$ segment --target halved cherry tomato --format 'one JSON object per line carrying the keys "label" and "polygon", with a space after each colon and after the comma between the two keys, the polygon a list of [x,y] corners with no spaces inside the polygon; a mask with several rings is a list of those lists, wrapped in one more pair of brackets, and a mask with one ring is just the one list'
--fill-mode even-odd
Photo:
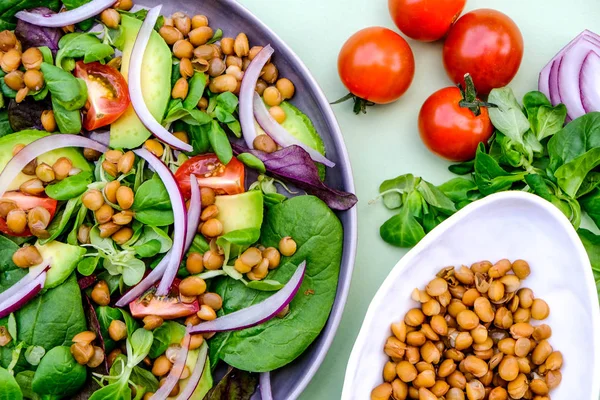
{"label": "halved cherry tomato", "polygon": [[130,103],[129,91],[126,81],[119,71],[110,66],[95,62],[86,64],[82,61],[77,61],[75,71],[75,76],[84,80],[87,86],[88,92],[88,100],[86,106],[87,112],[83,122],[83,127],[90,131],[110,124],[117,120],[126,110]]}
{"label": "halved cherry tomato", "polygon": [[193,174],[197,177],[198,186],[211,188],[218,194],[222,194],[231,195],[245,192],[245,165],[234,157],[226,166],[220,162],[215,154],[204,154],[190,158],[181,165],[175,174],[175,178],[184,197],[187,199],[191,196],[190,175]]}
{"label": "halved cherry tomato", "polygon": [[[54,199],[46,197],[40,197],[27,195],[17,191],[5,193],[2,199],[14,201],[20,209],[27,211],[39,206],[44,208],[49,211],[52,219],[55,214],[57,206],[57,201]],[[24,237],[31,236],[31,233],[28,228],[21,234],[16,234],[9,229],[4,218],[0,218],[0,231],[6,235]]]}
{"label": "halved cherry tomato", "polygon": [[419,116],[419,129],[422,140],[431,151],[444,158],[454,161],[466,161],[474,158],[479,143],[488,141],[492,134],[494,129],[489,117],[487,108],[479,107],[480,113],[477,117],[470,108],[458,105],[464,97],[460,89],[456,87],[449,87],[440,90],[431,95],[422,106]]}
{"label": "halved cherry tomato", "polygon": [[142,318],[149,315],[155,315],[167,320],[181,318],[195,314],[199,309],[199,304],[197,299],[190,303],[184,303],[179,298],[179,292],[178,288],[180,281],[177,277],[173,282],[169,296],[156,296],[153,294],[147,294],[131,302],[129,306],[131,313],[134,318]]}
{"label": "halved cherry tomato", "polygon": [[[403,95],[409,87],[414,77],[415,66],[413,53],[408,43],[398,34],[386,28],[380,27],[371,27],[362,30],[351,36],[341,49],[338,59],[338,72],[343,83],[350,92],[364,102],[383,104],[393,102]],[[357,107],[354,112],[365,111],[363,107]]]}
{"label": "halved cherry tomato", "polygon": [[428,42],[439,40],[445,36],[464,8],[467,0],[388,0],[388,5],[390,13],[396,25],[404,34],[413,39]]}
{"label": "halved cherry tomato", "polygon": [[471,74],[475,85],[481,94],[487,95],[492,89],[503,87],[509,84],[518,71],[522,60],[524,47],[523,37],[518,27],[513,20],[506,15],[498,11],[489,9],[478,9],[470,12],[462,16],[452,27],[444,43],[443,54],[444,65],[448,75],[454,83],[464,83],[463,78],[466,73]]}

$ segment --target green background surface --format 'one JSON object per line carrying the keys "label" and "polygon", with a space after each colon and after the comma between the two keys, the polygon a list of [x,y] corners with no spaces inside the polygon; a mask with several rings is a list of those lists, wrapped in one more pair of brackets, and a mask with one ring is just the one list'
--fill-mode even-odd
{"label": "green background surface", "polygon": [[[380,181],[410,172],[438,184],[452,176],[447,170],[448,163],[429,153],[420,140],[417,127],[417,116],[421,105],[432,92],[451,84],[442,67],[441,43],[421,43],[409,40],[415,56],[416,66],[415,78],[409,91],[396,103],[369,109],[368,115],[354,116],[350,103],[332,106],[344,135],[351,159],[358,196],[359,240],[357,258],[350,292],[342,321],[332,346],[322,366],[300,399],[305,400],[340,399],[346,364],[370,301],[384,279],[405,251],[385,244],[379,237],[379,226],[392,215],[380,203],[369,205],[369,200],[375,198]],[[337,75],[337,55],[345,40],[358,30],[370,26],[384,26],[397,30],[388,14],[387,0],[238,0],[272,29],[296,52],[312,72],[331,102],[347,94]],[[466,11],[481,8],[493,8],[508,14],[520,27],[525,40],[525,55],[519,73],[510,85],[518,96],[537,88],[537,76],[542,67],[571,39],[586,28],[600,33],[600,3],[595,0],[467,0]]]}

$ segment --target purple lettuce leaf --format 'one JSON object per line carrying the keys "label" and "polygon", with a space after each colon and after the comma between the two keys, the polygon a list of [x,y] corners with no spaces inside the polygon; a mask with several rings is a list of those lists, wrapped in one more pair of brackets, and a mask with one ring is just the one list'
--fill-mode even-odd
{"label": "purple lettuce leaf", "polygon": [[252,154],[261,160],[269,173],[279,179],[286,181],[307,192],[323,200],[331,209],[338,210],[347,210],[353,207],[358,201],[357,197],[353,194],[333,189],[324,184],[319,177],[319,173],[315,164],[306,151],[298,146],[294,145],[284,148],[272,153],[267,153],[256,150],[251,150],[236,143],[232,143],[233,152],[237,154],[244,153],[248,153]]}
{"label": "purple lettuce leaf", "polygon": [[[58,43],[63,34],[62,30],[59,28],[54,28],[40,27],[20,20],[19,19],[15,30],[15,34],[22,43],[24,50],[31,47],[38,47],[47,46],[55,56],[59,48]],[[45,7],[38,7],[27,11],[35,13],[47,15],[50,14],[54,14],[54,11]]]}
{"label": "purple lettuce leaf", "polygon": [[[98,341],[99,346],[103,350],[104,354],[106,351],[104,339],[102,335],[102,332],[96,311],[89,297],[84,293],[82,293],[84,308],[88,323],[88,327],[96,334]],[[103,373],[108,373],[109,369],[108,362],[108,355],[106,355],[102,364],[104,368],[100,367],[102,366],[96,367]]]}

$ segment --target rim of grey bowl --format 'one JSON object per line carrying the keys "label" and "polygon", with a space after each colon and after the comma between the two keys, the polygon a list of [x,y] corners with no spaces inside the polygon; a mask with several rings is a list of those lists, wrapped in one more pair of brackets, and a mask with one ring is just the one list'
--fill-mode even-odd
{"label": "rim of grey bowl", "polygon": [[[357,209],[356,204],[352,209],[348,210],[350,226],[344,228],[344,242],[343,251],[348,254],[347,264],[339,266],[348,269],[349,275],[348,279],[344,282],[339,281],[335,301],[326,326],[321,334],[324,338],[313,362],[301,379],[297,381],[293,390],[286,399],[292,400],[297,399],[308,385],[318,370],[330,348],[341,321],[349,291],[354,267],[357,248]],[[330,133],[335,142],[339,144],[338,148],[340,161],[337,165],[341,170],[345,185],[344,191],[355,193],[355,188],[350,159],[342,133],[334,113],[323,91],[306,66],[295,52],[272,30],[249,10],[235,0],[221,0],[222,4],[235,7],[246,17],[248,21],[257,25],[268,34],[279,49],[284,51],[291,61],[297,65],[303,77],[313,88],[318,105],[331,129]]]}

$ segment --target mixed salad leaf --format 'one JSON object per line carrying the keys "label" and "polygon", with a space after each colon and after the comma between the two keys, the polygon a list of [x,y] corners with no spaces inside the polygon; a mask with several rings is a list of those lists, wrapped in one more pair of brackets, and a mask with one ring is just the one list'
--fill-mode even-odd
{"label": "mixed salad leaf", "polygon": [[[246,34],[224,39],[222,30],[210,27],[205,16],[159,16],[159,8],[133,10],[131,1],[79,0],[41,2],[20,0],[0,4],[0,46],[6,54],[0,74],[0,366],[0,397],[13,399],[64,398],[115,399],[168,398],[180,393],[184,398],[249,399],[258,387],[257,373],[283,368],[302,354],[323,330],[336,297],[344,230],[335,212],[349,210],[357,201],[356,196],[328,186],[326,167],[333,167],[320,136],[308,115],[292,105],[295,88],[291,80],[279,77],[279,70],[260,49],[252,58]],[[259,105],[261,126],[254,124],[253,105]],[[243,322],[223,323],[233,311]],[[188,39],[184,50],[171,35]],[[252,137],[256,139],[242,147],[238,141]],[[14,68],[6,61],[18,56]],[[227,43],[237,43],[231,51]]]}

